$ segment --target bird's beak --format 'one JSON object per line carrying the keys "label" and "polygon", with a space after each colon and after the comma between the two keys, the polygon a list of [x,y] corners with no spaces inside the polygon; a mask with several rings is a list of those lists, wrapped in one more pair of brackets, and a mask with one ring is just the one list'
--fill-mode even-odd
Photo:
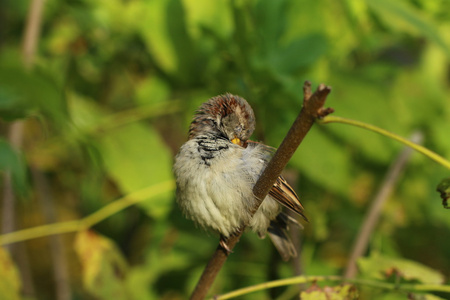
{"label": "bird's beak", "polygon": [[243,143],[242,143],[240,139],[236,137],[237,138],[233,138],[231,141],[232,143],[237,145],[242,146]]}

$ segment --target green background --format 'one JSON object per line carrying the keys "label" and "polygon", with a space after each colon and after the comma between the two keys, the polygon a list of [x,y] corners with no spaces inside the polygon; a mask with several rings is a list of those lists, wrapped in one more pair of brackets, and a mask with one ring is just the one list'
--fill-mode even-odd
{"label": "green background", "polygon": [[[5,0],[0,3],[0,127],[4,136],[0,144],[0,167],[4,174],[10,172],[15,193],[15,230],[51,223],[81,219],[125,195],[173,179],[171,169],[174,156],[187,137],[187,128],[196,108],[210,97],[227,92],[237,94],[248,100],[256,113],[257,125],[253,138],[277,148],[301,108],[303,81],[310,80],[314,87],[323,82],[333,88],[326,105],[335,108],[335,115],[367,122],[406,137],[419,130],[424,135],[423,145],[449,159],[450,153],[449,59],[450,55],[450,2],[419,0],[312,1],[280,0],[92,0],[44,1],[42,23],[33,65],[24,64],[23,45],[30,1]],[[174,190],[170,189],[117,213],[94,226],[93,231],[59,235],[60,246],[57,251],[62,257],[68,278],[64,279],[72,299],[186,299],[219,241],[214,234],[204,232],[182,216],[175,203]],[[338,275],[344,273],[353,243],[370,204],[391,164],[402,150],[401,145],[377,134],[340,124],[314,126],[288,165],[286,175],[298,193],[310,221],[300,235],[302,248],[299,267],[305,275]],[[443,209],[435,186],[450,172],[429,159],[414,153],[387,201],[375,231],[371,236],[367,256],[360,263],[359,277],[395,281],[386,271],[393,268],[401,282],[442,282],[442,276],[450,276],[450,211]],[[0,290],[5,299],[57,299],[55,292],[63,283],[54,280],[54,248],[48,236],[15,244],[11,251],[20,274],[1,267],[0,276],[9,280]],[[268,239],[260,240],[252,233],[246,233],[216,280],[211,294],[223,293],[245,286],[296,275],[293,263],[281,263]],[[245,299],[295,299],[299,294],[297,286],[247,295]],[[405,299],[405,293],[359,287],[362,299]],[[412,275],[408,268],[417,269],[403,260],[415,261],[441,274]],[[20,147],[11,146],[11,129],[19,121],[23,126]],[[44,212],[49,208],[55,212],[53,218]]]}

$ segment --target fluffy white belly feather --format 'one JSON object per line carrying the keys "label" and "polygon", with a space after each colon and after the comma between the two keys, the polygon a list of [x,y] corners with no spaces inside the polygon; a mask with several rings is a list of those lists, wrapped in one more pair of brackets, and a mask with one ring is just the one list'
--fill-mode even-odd
{"label": "fluffy white belly feather", "polygon": [[[184,213],[204,228],[211,228],[227,237],[244,225],[248,225],[261,236],[264,236],[271,220],[275,218],[280,210],[279,206],[271,197],[266,197],[261,206],[251,220],[249,214],[255,202],[252,189],[266,163],[264,159],[264,152],[259,150],[258,146],[243,148],[233,145],[225,151],[217,151],[216,156],[206,162],[197,150],[196,141],[190,139],[180,150],[180,155],[191,157],[188,163],[181,164],[177,159],[173,168],[177,176],[178,202]],[[183,174],[191,174],[191,176],[179,176]],[[249,174],[257,174],[252,176]]]}

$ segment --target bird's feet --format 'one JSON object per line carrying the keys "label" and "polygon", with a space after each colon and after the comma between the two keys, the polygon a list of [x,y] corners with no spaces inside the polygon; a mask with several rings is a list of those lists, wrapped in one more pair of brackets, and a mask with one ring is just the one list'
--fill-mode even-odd
{"label": "bird's feet", "polygon": [[221,235],[219,244],[226,253],[228,256],[231,252],[232,254],[232,250],[229,247],[227,243],[227,238],[225,236]]}

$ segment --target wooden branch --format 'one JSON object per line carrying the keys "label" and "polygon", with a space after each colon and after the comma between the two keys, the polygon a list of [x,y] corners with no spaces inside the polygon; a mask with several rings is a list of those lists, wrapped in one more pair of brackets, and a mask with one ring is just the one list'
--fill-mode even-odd
{"label": "wooden branch", "polygon": [[44,8],[45,0],[31,0],[30,6],[25,29],[23,38],[22,53],[25,68],[30,69],[33,65],[40,34],[41,29],[42,17]]}
{"label": "wooden branch", "polygon": [[[66,251],[64,243],[61,235],[49,236],[49,255],[52,263],[53,273],[53,278],[55,285],[55,299],[60,300],[70,300],[72,294],[69,279],[68,263],[65,256]],[[56,207],[52,192],[52,186],[48,179],[43,172],[32,166],[31,169],[31,173],[34,183],[36,191],[42,210],[43,215],[46,222],[53,224],[57,222],[57,214]]]}
{"label": "wooden branch", "polygon": [[[254,186],[253,191],[255,197],[259,200],[252,213],[256,212],[259,207],[280,174],[314,123],[315,119],[323,117],[334,111],[330,108],[326,109],[323,107],[327,96],[332,89],[322,83],[312,95],[311,90],[311,83],[306,81],[303,88],[304,98],[303,106],[297,118],[282,143]],[[191,296],[190,300],[197,300],[204,299],[207,293],[228,256],[228,252],[219,245],[204,270]],[[239,240],[245,228],[245,226],[227,240],[227,246],[231,251]]]}

